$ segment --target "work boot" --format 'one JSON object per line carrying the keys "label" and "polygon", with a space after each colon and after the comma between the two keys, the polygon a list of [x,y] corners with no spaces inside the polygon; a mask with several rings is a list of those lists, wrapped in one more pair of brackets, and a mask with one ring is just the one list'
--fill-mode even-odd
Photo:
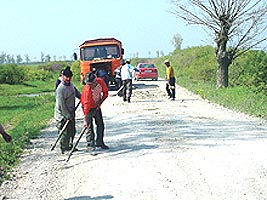
{"label": "work boot", "polygon": [[61,148],[61,154],[63,154],[67,151],[69,151],[69,149],[61,147],[60,150]]}
{"label": "work boot", "polygon": [[100,147],[100,148],[105,150],[109,149],[109,147],[103,143],[104,144],[97,144],[96,147]]}
{"label": "work boot", "polygon": [[87,149],[86,150],[87,152],[91,152],[95,151],[96,147],[96,146],[94,141],[90,141],[87,145]]}

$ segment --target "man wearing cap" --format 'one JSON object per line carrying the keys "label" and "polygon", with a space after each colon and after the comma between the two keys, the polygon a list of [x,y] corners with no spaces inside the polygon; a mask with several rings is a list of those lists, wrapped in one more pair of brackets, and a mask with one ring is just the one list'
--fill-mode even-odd
{"label": "man wearing cap", "polygon": [[[104,125],[101,108],[101,105],[105,100],[108,96],[108,89],[104,81],[93,73],[89,72],[90,73],[87,73],[85,77],[85,81],[86,85],[84,87],[82,91],[81,98],[81,102],[84,114],[84,126],[87,127],[86,136],[87,146],[87,150],[91,152],[95,150],[95,147],[99,147],[103,149],[108,149],[110,148],[106,145],[105,145],[103,140],[104,134]],[[95,139],[95,135],[93,125],[93,118],[94,118],[96,126],[96,141]]]}
{"label": "man wearing cap", "polygon": [[164,61],[164,63],[166,66],[166,91],[169,97],[172,101],[175,100],[175,82],[176,82],[173,68],[170,65],[170,63],[168,59]]}
{"label": "man wearing cap", "polygon": [[62,75],[62,80],[60,84],[58,86],[56,90],[56,96],[55,113],[55,117],[57,124],[58,131],[60,132],[63,127],[67,121],[68,124],[66,128],[63,132],[60,142],[61,153],[64,154],[65,151],[70,151],[68,150],[72,149],[74,136],[76,131],[75,128],[75,97],[79,98],[79,100],[81,95],[80,93],[74,86],[71,82],[71,81],[73,74],[69,67],[67,67],[63,70]]}

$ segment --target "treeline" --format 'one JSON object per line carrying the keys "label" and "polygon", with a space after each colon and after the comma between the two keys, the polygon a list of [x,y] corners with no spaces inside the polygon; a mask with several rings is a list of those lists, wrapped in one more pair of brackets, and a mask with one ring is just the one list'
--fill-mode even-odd
{"label": "treeline", "polygon": [[[60,57],[53,56],[53,58],[50,54],[46,54],[42,52],[40,53],[40,57],[38,60],[37,57],[35,57],[33,59],[27,54],[23,55],[23,56],[19,54],[20,55],[12,55],[2,52],[1,51],[0,58],[0,64],[22,64],[37,63],[41,62],[41,63],[45,62],[60,61],[67,61],[67,57],[65,56],[58,56]],[[72,60],[72,56],[71,55],[70,60]]]}

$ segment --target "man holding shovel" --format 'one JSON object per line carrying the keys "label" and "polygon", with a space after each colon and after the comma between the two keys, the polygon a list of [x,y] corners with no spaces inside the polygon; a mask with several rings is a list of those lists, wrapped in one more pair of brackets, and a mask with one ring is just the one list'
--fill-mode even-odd
{"label": "man holding shovel", "polygon": [[[85,80],[86,84],[83,89],[82,91],[81,98],[81,102],[84,114],[84,127],[87,127],[86,132],[87,149],[90,153],[91,152],[95,150],[95,147],[99,147],[103,149],[109,149],[109,147],[105,145],[103,140],[104,134],[104,125],[101,108],[100,107],[101,105],[108,96],[108,89],[105,83],[101,78],[97,78],[95,74],[91,72],[86,74]],[[95,120],[96,128],[96,141],[95,138],[94,129],[93,124],[93,119]]]}
{"label": "man holding shovel", "polygon": [[67,67],[63,70],[62,75],[62,81],[58,86],[56,90],[56,96],[55,113],[55,117],[57,124],[58,131],[60,132],[63,128],[64,126],[65,130],[63,132],[60,142],[61,153],[64,154],[65,151],[70,151],[68,150],[72,149],[74,136],[76,131],[75,128],[75,97],[76,97],[80,99],[81,95],[79,91],[75,88],[71,81],[73,74],[69,67]]}

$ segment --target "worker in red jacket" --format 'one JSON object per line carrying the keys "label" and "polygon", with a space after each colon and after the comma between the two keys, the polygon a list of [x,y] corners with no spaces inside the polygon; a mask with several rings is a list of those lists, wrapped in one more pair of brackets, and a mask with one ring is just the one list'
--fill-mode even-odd
{"label": "worker in red jacket", "polygon": [[[110,148],[106,145],[105,145],[103,140],[104,134],[104,125],[101,108],[100,107],[101,105],[108,96],[108,89],[105,83],[102,78],[97,78],[95,74],[91,72],[90,72],[86,74],[85,79],[86,84],[83,89],[82,91],[81,98],[81,102],[84,114],[84,126],[87,127],[86,136],[87,146],[87,150],[90,151],[94,151],[95,147],[99,147],[103,149],[108,149]],[[96,126],[96,139],[95,141],[95,137],[93,125],[93,118],[94,118]]]}

